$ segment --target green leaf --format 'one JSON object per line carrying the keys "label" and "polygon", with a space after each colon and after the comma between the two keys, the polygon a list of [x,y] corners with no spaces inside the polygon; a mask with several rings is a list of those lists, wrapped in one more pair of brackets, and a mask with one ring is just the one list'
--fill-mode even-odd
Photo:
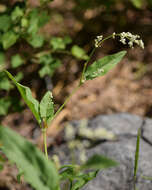
{"label": "green leaf", "polygon": [[142,0],[131,0],[132,4],[137,8],[142,8],[144,1]]}
{"label": "green leaf", "polygon": [[27,28],[29,23],[28,21],[29,20],[23,17],[21,20],[21,25],[23,28]]}
{"label": "green leaf", "polygon": [[10,161],[14,162],[17,166],[19,170],[19,172],[23,172],[24,178],[29,184],[37,190],[58,190],[59,188],[59,178],[55,167],[52,161],[46,159],[46,158],[42,152],[38,149],[31,143],[26,140],[11,129],[1,126],[0,127],[0,142],[3,146],[2,145],[2,150],[6,155]]}
{"label": "green leaf", "polygon": [[44,55],[40,56],[39,61],[40,64],[49,65],[54,61],[54,58],[49,54]]}
{"label": "green leaf", "polygon": [[39,26],[38,27],[39,23],[39,19],[38,10],[36,9],[32,9],[32,10],[29,14],[28,21],[29,19],[29,26],[27,31],[30,35],[34,35],[38,32]]}
{"label": "green leaf", "polygon": [[54,73],[57,68],[61,65],[61,61],[58,59],[53,58],[51,55],[44,55],[40,57],[39,62],[41,65],[42,63],[42,66],[40,70],[39,69],[39,74],[41,78],[42,78],[47,75],[52,76],[53,76]]}
{"label": "green leaf", "polygon": [[27,87],[22,85],[16,81],[14,77],[7,71],[5,71],[10,79],[12,80],[18,89],[21,95],[25,102],[28,106],[32,112],[39,124],[41,123],[41,121],[39,113],[39,102],[34,98],[33,98],[30,88]]}
{"label": "green leaf", "polygon": [[59,37],[52,37],[50,41],[50,44],[53,48],[55,50],[59,49],[64,50],[66,48],[66,44],[65,44],[63,39]]}
{"label": "green leaf", "polygon": [[91,172],[85,173],[83,173],[79,170],[79,166],[77,165],[65,165],[60,168],[62,170],[64,170],[60,172],[60,180],[68,180],[73,182],[72,185],[72,186],[71,190],[77,190],[81,188],[89,181],[96,177],[96,176],[98,172],[98,170]]}
{"label": "green leaf", "polygon": [[24,14],[23,8],[22,10],[20,7],[16,6],[11,15],[11,19],[14,21],[16,21],[21,18]]}
{"label": "green leaf", "polygon": [[59,37],[52,37],[50,41],[50,45],[52,46],[54,50],[61,49],[59,50],[64,50],[66,47],[66,45],[70,44],[72,41],[70,37],[68,36],[67,36],[63,38]]}
{"label": "green leaf", "polygon": [[10,82],[6,76],[4,72],[0,72],[0,89],[2,89],[8,91],[12,88],[12,86]]}
{"label": "green leaf", "polygon": [[0,31],[7,32],[8,30],[11,26],[11,20],[10,16],[6,15],[2,15],[1,17],[0,15]]}
{"label": "green leaf", "polygon": [[0,101],[0,115],[6,115],[7,114],[9,109],[11,105],[11,102],[9,98],[1,98]]}
{"label": "green leaf", "polygon": [[50,16],[46,11],[42,10],[44,11],[40,12],[39,17],[39,27],[42,27],[49,21],[50,17]]}
{"label": "green leaf", "polygon": [[100,59],[97,61],[96,61],[88,67],[85,73],[85,76],[86,80],[91,80],[97,77],[105,75],[107,73],[117,65],[115,64],[118,64],[122,59],[126,53],[126,51],[121,51],[121,52],[113,54],[114,55],[105,56],[105,57]]}
{"label": "green leaf", "polygon": [[22,65],[24,62],[22,58],[19,54],[17,54],[11,57],[11,64],[13,68],[16,68]]}
{"label": "green leaf", "polygon": [[88,56],[84,50],[80,47],[76,45],[74,45],[71,50],[72,55],[79,59],[88,60],[89,57]]}
{"label": "green leaf", "polygon": [[4,49],[6,50],[7,49],[16,43],[17,40],[19,36],[12,31],[7,31],[9,32],[4,33],[1,40],[2,40],[2,44]]}
{"label": "green leaf", "polygon": [[77,170],[77,166],[75,165],[66,165],[64,166],[63,166],[59,169],[63,170],[60,172],[60,180],[67,180],[67,179],[71,181],[75,179],[79,172],[79,170]]}
{"label": "green leaf", "polygon": [[67,45],[71,43],[72,43],[72,39],[68,36],[65,36],[63,39],[64,43]]}
{"label": "green leaf", "polygon": [[41,27],[43,26],[49,21],[50,17],[47,12],[43,10],[43,11],[40,12],[38,9],[34,8],[33,7],[32,11],[29,12],[28,19],[28,26],[29,26],[27,31],[28,33],[28,34],[32,35],[32,36],[36,34],[40,28]]}
{"label": "green leaf", "polygon": [[18,82],[23,79],[24,76],[22,72],[18,72],[16,76],[14,77],[17,82]]}
{"label": "green leaf", "polygon": [[53,118],[54,112],[54,104],[52,99],[53,99],[52,93],[50,91],[46,92],[46,93],[42,99],[40,103],[40,112],[41,118],[42,118],[47,122]]}
{"label": "green leaf", "polygon": [[89,181],[93,179],[97,176],[98,170],[96,171],[91,172],[84,174],[80,174],[80,175],[76,177],[75,183],[73,185],[71,190],[78,190],[82,188],[82,186],[83,188],[85,184],[86,185]]}
{"label": "green leaf", "polygon": [[27,38],[28,43],[33,47],[36,48],[42,47],[44,43],[44,37],[41,35],[36,34],[32,36],[33,37]]}
{"label": "green leaf", "polygon": [[117,166],[118,164],[117,162],[106,157],[99,155],[94,155],[90,158],[89,158],[87,162],[83,165],[82,164],[82,169],[98,169],[96,170],[102,169],[106,169],[108,168]]}

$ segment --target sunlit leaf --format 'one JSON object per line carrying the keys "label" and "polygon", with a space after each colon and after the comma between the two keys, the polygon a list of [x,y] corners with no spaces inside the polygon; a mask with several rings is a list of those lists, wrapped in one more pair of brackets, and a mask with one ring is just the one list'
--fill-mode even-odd
{"label": "sunlit leaf", "polygon": [[44,43],[44,37],[41,35],[36,34],[32,36],[28,38],[27,39],[28,43],[33,47],[36,48],[42,47]]}
{"label": "sunlit leaf", "polygon": [[24,62],[22,58],[19,54],[17,54],[11,57],[11,64],[13,68],[16,68],[22,65]]}
{"label": "sunlit leaf", "polygon": [[24,14],[23,8],[22,10],[20,7],[16,6],[11,15],[11,19],[14,21],[16,21],[21,18]]}
{"label": "sunlit leaf", "polygon": [[34,98],[33,98],[30,88],[27,87],[22,85],[16,81],[14,77],[7,71],[5,71],[10,79],[12,80],[18,89],[21,95],[25,102],[28,106],[32,112],[39,124],[41,123],[41,120],[39,114],[39,102]]}
{"label": "sunlit leaf", "polygon": [[131,1],[136,8],[142,8],[144,1],[142,0],[131,0]]}
{"label": "sunlit leaf", "polygon": [[64,50],[66,48],[66,44],[65,44],[63,39],[59,37],[53,37],[52,39],[51,37],[50,44],[53,48],[55,50],[59,49]]}
{"label": "sunlit leaf", "polygon": [[8,49],[10,47],[15,44],[19,36],[15,33],[13,31],[9,31],[5,33],[4,33],[1,40],[2,40],[2,44],[4,49]]}
{"label": "sunlit leaf", "polygon": [[54,58],[50,55],[44,55],[40,57],[39,62],[42,66],[40,70],[39,69],[39,74],[41,78],[42,78],[47,75],[49,76],[53,76],[54,73],[57,68],[61,65],[61,61],[58,59]]}
{"label": "sunlit leaf", "polygon": [[51,120],[54,114],[54,104],[52,99],[53,99],[52,93],[50,91],[46,92],[46,93],[42,99],[40,103],[40,112],[41,118],[43,118],[46,122],[50,122],[48,121]]}
{"label": "sunlit leaf", "polygon": [[22,72],[18,72],[16,76],[14,77],[17,82],[18,82],[23,79],[24,76]]}
{"label": "sunlit leaf", "polygon": [[39,21],[38,10],[36,9],[32,9],[32,10],[29,14],[29,19],[28,17],[29,25],[27,32],[31,35],[35,35],[38,31],[39,27]]}
{"label": "sunlit leaf", "polygon": [[89,58],[85,51],[80,47],[76,45],[74,45],[71,50],[71,52],[73,55],[74,56],[79,59],[87,60]]}
{"label": "sunlit leaf", "polygon": [[96,61],[88,67],[85,73],[85,76],[86,80],[91,80],[97,77],[102,76],[104,75],[116,66],[122,59],[125,56],[126,52],[127,51],[121,51],[121,52],[113,54],[114,55],[105,56],[105,57],[100,59]]}

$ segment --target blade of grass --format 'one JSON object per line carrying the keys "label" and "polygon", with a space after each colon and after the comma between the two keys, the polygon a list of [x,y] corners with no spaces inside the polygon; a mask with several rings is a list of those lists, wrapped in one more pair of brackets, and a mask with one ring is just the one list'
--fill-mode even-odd
{"label": "blade of grass", "polygon": [[134,190],[136,190],[136,180],[138,168],[139,155],[140,145],[141,132],[141,128],[139,128],[138,131],[137,135],[136,148],[135,155],[134,170],[134,179],[133,177],[134,181]]}
{"label": "blade of grass", "polygon": [[152,181],[152,177],[146,176],[141,176],[142,179],[143,177],[143,179]]}

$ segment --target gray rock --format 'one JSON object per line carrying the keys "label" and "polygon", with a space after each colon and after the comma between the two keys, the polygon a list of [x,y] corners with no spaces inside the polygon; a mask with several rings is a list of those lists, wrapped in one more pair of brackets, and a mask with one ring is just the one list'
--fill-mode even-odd
{"label": "gray rock", "polygon": [[[88,157],[89,157],[95,153],[104,155],[111,158],[115,160],[119,163],[118,167],[107,170],[100,172],[97,178],[87,184],[84,189],[87,190],[93,190],[93,186],[95,190],[101,189],[99,190],[129,190],[133,189],[133,183],[132,178],[133,180],[134,161],[134,157],[136,145],[136,139],[134,138],[124,138],[123,140],[115,142],[107,142],[103,144],[101,144],[95,147],[88,151]],[[137,185],[138,189],[141,189],[148,190],[152,189],[152,183],[150,183],[150,181],[143,180],[141,177],[142,175],[147,176],[152,176],[152,167],[151,162],[152,150],[150,146],[142,140],[141,139],[140,148],[139,166],[138,173],[138,180]]]}
{"label": "gray rock", "polygon": [[145,141],[148,141],[146,142],[152,145],[152,120],[147,118],[145,121],[143,128],[143,137]]}
{"label": "gray rock", "polygon": [[91,128],[96,128],[103,127],[107,129],[108,130],[110,130],[117,135],[131,135],[136,136],[138,128],[142,125],[143,119],[140,117],[136,115],[132,115],[127,113],[119,113],[121,114],[116,114],[106,115],[98,116],[90,121],[88,124]]}
{"label": "gray rock", "polygon": [[[108,141],[102,142],[102,141],[91,148],[86,150],[87,158],[94,154],[101,154],[105,156],[109,157],[115,160],[119,163],[119,166],[108,170],[104,170],[100,172],[96,178],[83,187],[83,190],[133,190],[134,157],[135,153],[137,132],[139,128],[142,128],[143,133],[142,134],[140,144],[140,151],[139,164],[137,176],[137,190],[152,190],[152,181],[143,179],[142,176],[147,176],[152,177],[152,161],[151,163],[152,155],[152,120],[147,118],[141,118],[138,116],[125,113],[121,114],[102,115],[88,121],[88,127],[93,129],[100,128],[105,128],[118,136],[117,141],[112,141],[106,140]],[[62,150],[59,156],[65,164],[69,163],[69,151],[65,145],[63,145]],[[76,121],[72,123],[76,128],[80,125],[80,121]],[[77,152],[76,159],[77,161],[79,157],[79,152]],[[60,152],[57,149],[56,152]]]}

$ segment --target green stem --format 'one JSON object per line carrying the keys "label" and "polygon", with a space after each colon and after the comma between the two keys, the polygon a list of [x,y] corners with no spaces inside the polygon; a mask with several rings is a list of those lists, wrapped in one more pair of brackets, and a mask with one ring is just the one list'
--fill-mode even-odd
{"label": "green stem", "polygon": [[66,98],[64,102],[57,111],[53,117],[52,121],[56,116],[57,116],[68,102],[73,95],[74,93],[75,95],[75,92],[79,89],[80,85],[79,85],[75,88],[74,88],[70,95]]}
{"label": "green stem", "polygon": [[[93,55],[96,49],[95,47],[90,54],[88,59],[84,64],[84,65],[80,79],[78,86],[74,89],[70,95],[65,99],[64,103],[63,103],[55,114],[53,118],[52,117],[52,121],[61,111],[68,102],[73,95],[79,88],[84,82],[84,76],[87,66]],[[100,42],[102,43],[107,40],[113,37],[113,35],[111,35],[107,37]]]}
{"label": "green stem", "polygon": [[[84,64],[84,65],[80,79],[78,86],[75,88],[73,90],[70,95],[66,98],[64,102],[57,111],[53,117],[52,120],[58,115],[69,101],[71,98],[80,87],[84,82],[84,75],[87,68],[88,64],[92,57],[96,49],[95,47],[90,54],[88,59]],[[44,122],[44,126],[42,127],[43,137],[44,149],[47,160],[48,159],[47,144],[47,140],[46,131],[47,127],[48,127],[46,122]],[[103,43],[104,41],[109,39],[113,37],[113,35],[111,35],[107,37],[100,42]],[[62,53],[65,53],[71,55],[69,54],[72,54],[67,51],[62,51]],[[38,56],[40,55],[38,54],[37,54]]]}
{"label": "green stem", "polygon": [[88,59],[85,63],[83,69],[80,80],[79,85],[82,85],[83,83],[84,75],[88,64],[94,53],[96,49],[95,47],[90,54],[89,58]]}
{"label": "green stem", "polygon": [[43,137],[44,150],[46,158],[48,159],[48,155],[47,146],[47,134],[46,136],[47,123],[44,122],[44,125],[42,129]]}
{"label": "green stem", "polygon": [[[107,40],[113,37],[113,35],[111,35],[107,37],[102,40],[101,43],[102,43]],[[116,35],[117,35],[117,34],[116,33]]]}
{"label": "green stem", "polygon": [[87,61],[85,62],[82,73],[79,84],[78,85],[76,88],[74,88],[70,95],[66,98],[64,102],[57,111],[54,116],[52,120],[59,114],[64,107],[69,101],[71,98],[80,87],[83,83],[84,74],[86,70],[88,64],[91,58],[94,53],[96,48],[94,48],[91,53]]}

